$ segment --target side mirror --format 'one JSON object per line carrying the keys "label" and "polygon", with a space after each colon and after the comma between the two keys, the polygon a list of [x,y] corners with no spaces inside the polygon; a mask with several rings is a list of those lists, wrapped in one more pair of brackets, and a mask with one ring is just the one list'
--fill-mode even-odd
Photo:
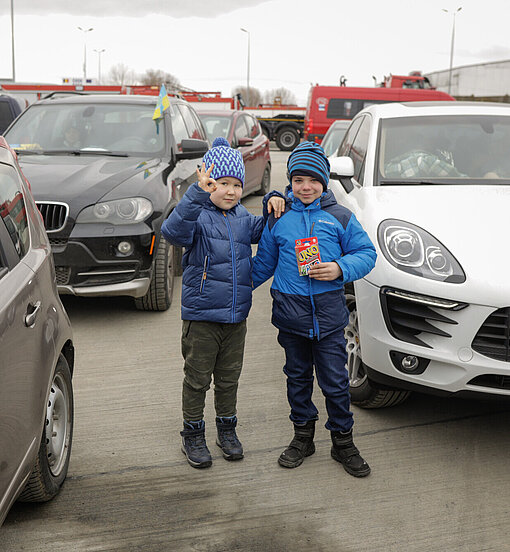
{"label": "side mirror", "polygon": [[338,180],[342,185],[347,193],[351,192],[354,188],[351,179],[354,175],[354,165],[351,157],[337,157],[330,160],[330,178],[334,180]]}
{"label": "side mirror", "polygon": [[203,156],[209,150],[209,145],[207,141],[196,139],[183,139],[181,143],[181,151],[176,153],[176,157],[178,160],[185,159],[195,159]]}
{"label": "side mirror", "polygon": [[243,137],[238,140],[238,146],[249,146],[253,145],[253,139],[248,137]]}

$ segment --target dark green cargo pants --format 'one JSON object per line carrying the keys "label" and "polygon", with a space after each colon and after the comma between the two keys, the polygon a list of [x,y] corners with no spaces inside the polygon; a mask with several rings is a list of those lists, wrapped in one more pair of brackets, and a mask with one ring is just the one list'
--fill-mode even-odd
{"label": "dark green cargo pants", "polygon": [[182,399],[183,419],[187,421],[197,421],[203,419],[206,392],[209,390],[212,378],[214,377],[214,398],[216,415],[220,417],[229,417],[236,414],[237,391],[243,360],[246,331],[246,321],[234,324],[199,321],[189,321],[183,320],[182,329],[182,354],[185,361]]}

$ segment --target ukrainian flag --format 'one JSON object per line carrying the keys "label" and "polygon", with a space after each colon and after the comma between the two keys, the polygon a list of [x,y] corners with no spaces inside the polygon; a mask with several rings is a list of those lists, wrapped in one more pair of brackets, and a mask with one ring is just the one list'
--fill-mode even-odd
{"label": "ukrainian flag", "polygon": [[163,83],[161,87],[158,98],[158,100],[152,119],[155,120],[162,118],[164,111],[169,108],[170,104],[166,89]]}

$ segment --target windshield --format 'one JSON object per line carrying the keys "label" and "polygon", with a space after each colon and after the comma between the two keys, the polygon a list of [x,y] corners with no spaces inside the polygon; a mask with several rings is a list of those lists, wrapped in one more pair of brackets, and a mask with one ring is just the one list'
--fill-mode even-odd
{"label": "windshield", "polygon": [[377,185],[417,184],[510,184],[510,116],[454,115],[388,119],[381,121],[376,167],[377,167]]}
{"label": "windshield", "polygon": [[200,114],[199,112],[199,116],[205,128],[208,138],[211,143],[213,142],[215,138],[220,137],[228,138],[229,133],[232,122],[232,118],[226,114],[225,116],[219,115],[214,115]]}
{"label": "windshield", "polygon": [[[5,136],[12,147],[18,151],[53,152],[80,151],[87,152],[120,152],[130,154],[149,153],[154,154],[162,151],[164,146],[164,131],[158,128],[152,118],[155,106],[149,105],[84,104],[55,104],[35,105],[26,110]],[[165,121],[160,121],[159,126],[163,126]]]}
{"label": "windshield", "polygon": [[328,157],[337,151],[340,144],[345,134],[348,125],[346,125],[345,128],[337,128],[330,130],[325,138],[321,144],[323,148],[325,153]]}

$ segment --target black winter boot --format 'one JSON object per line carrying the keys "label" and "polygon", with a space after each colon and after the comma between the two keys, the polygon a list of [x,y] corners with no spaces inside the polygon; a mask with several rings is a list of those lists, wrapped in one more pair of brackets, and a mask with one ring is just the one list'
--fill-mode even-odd
{"label": "black winter boot", "polygon": [[235,416],[231,417],[216,417],[217,435],[216,443],[222,450],[223,456],[226,460],[233,461],[242,459],[244,457],[242,445],[239,440],[236,433],[237,418]]}
{"label": "black winter boot", "polygon": [[302,464],[305,457],[312,455],[315,451],[315,446],[313,441],[315,430],[315,420],[311,420],[302,425],[298,425],[294,424],[294,437],[288,447],[280,456],[278,459],[278,463],[282,466],[288,468],[295,468]]}
{"label": "black winter boot", "polygon": [[195,468],[206,468],[212,466],[212,459],[205,440],[205,422],[201,420],[197,422],[188,422],[184,421],[184,429],[180,433],[182,437],[182,445],[181,450],[186,455],[188,463]]}
{"label": "black winter boot", "polygon": [[331,437],[333,445],[331,451],[331,455],[336,461],[340,462],[348,473],[356,477],[364,477],[370,474],[371,470],[369,466],[360,454],[353,442],[352,429],[348,433],[336,432],[331,431]]}

